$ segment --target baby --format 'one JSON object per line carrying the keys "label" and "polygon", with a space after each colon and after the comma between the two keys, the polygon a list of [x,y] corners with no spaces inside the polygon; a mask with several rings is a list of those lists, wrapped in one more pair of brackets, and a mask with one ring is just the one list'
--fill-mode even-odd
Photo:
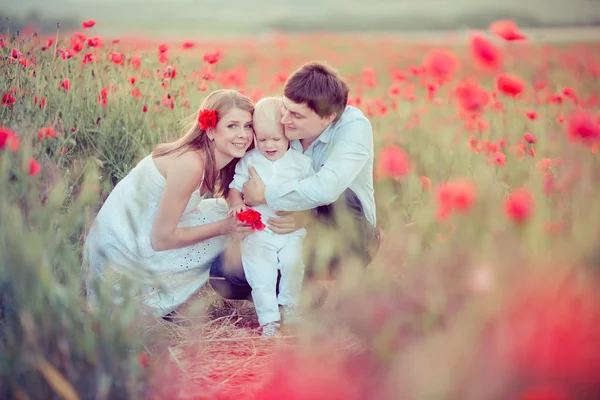
{"label": "baby", "polygon": [[[281,331],[279,305],[283,306],[283,317],[285,323],[297,322],[299,317],[297,310],[304,273],[304,264],[302,260],[302,243],[306,233],[305,229],[282,235],[271,232],[268,227],[261,231],[257,231],[243,240],[241,247],[243,268],[248,282],[252,289],[252,295],[264,339],[275,336]],[[241,193],[243,185],[250,177],[248,167],[252,165],[265,184],[276,184],[295,179],[303,179],[314,173],[311,158],[290,148],[281,122],[283,104],[281,98],[269,97],[260,100],[255,106],[253,120],[256,148],[248,152],[237,164],[229,195],[230,215],[247,210]],[[278,217],[265,203],[253,208],[262,214],[262,221],[266,226],[268,217]],[[278,270],[282,273],[279,285],[279,295],[276,293]]]}

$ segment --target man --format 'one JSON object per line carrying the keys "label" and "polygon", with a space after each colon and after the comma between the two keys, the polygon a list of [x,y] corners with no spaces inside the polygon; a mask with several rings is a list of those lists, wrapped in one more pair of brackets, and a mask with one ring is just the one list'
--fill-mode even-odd
{"label": "man", "polygon": [[[252,178],[243,185],[244,200],[247,205],[254,206],[265,203],[271,208],[279,211],[281,217],[268,219],[271,230],[276,233],[289,233],[306,226],[308,233],[307,239],[318,240],[321,246],[309,246],[309,259],[306,264],[308,277],[330,277],[338,272],[342,256],[358,260],[366,267],[379,247],[379,233],[376,227],[376,209],[374,197],[373,178],[374,153],[372,128],[368,119],[356,108],[347,105],[348,87],[335,70],[323,63],[309,62],[294,72],[285,84],[283,102],[285,108],[281,121],[292,148],[312,158],[316,174],[301,181],[291,181],[278,185],[265,185],[253,169],[248,169]],[[211,285],[221,296],[231,299],[245,299],[250,297],[251,288],[246,281],[241,263],[237,261],[237,254],[217,258],[211,269]],[[334,257],[320,257],[323,247],[333,247],[338,250]],[[307,225],[305,214],[296,211],[312,210],[316,220]]]}

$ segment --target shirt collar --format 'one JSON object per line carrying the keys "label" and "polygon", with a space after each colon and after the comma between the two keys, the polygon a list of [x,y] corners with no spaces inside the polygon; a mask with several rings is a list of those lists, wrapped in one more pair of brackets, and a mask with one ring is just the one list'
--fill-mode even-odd
{"label": "shirt collar", "polygon": [[319,136],[315,141],[320,141],[326,144],[330,142],[333,132],[334,128],[337,123],[337,121],[335,121],[330,124]]}

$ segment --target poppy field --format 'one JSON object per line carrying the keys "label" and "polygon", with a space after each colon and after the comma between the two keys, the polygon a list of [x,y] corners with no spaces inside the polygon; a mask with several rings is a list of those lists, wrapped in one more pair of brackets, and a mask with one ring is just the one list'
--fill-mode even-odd
{"label": "poppy field", "polygon": [[[509,21],[497,21],[486,29],[433,42],[409,40],[399,35],[283,34],[235,39],[153,40],[99,37],[92,19],[77,32],[45,36],[27,32],[2,36],[0,47],[0,398],[127,399],[502,399],[541,400],[600,398],[600,186],[600,42],[575,40],[558,44],[536,42]],[[159,143],[182,135],[181,120],[195,113],[205,95],[218,88],[234,88],[256,100],[269,95],[281,95],[286,78],[306,61],[321,60],[335,67],[350,86],[349,104],[362,110],[372,123],[376,153],[374,169],[378,224],[383,240],[378,255],[366,271],[349,262],[324,306],[306,313],[307,322],[295,338],[268,345],[256,342],[252,327],[239,322],[242,317],[214,317],[215,295],[200,296],[184,325],[144,320],[136,312],[135,299],[126,299],[114,317],[87,311],[81,281],[81,253],[86,231],[110,189]],[[336,237],[306,238],[324,259],[336,251]],[[226,304],[220,315],[239,315],[245,306]]]}

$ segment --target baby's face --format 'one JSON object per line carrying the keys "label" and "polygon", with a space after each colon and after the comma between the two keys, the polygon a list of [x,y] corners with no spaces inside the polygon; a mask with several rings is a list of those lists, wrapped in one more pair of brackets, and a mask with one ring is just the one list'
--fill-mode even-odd
{"label": "baby's face", "polygon": [[269,121],[262,121],[259,119],[254,121],[254,129],[259,152],[269,160],[274,161],[282,157],[288,151],[288,141],[284,134],[283,125]]}

